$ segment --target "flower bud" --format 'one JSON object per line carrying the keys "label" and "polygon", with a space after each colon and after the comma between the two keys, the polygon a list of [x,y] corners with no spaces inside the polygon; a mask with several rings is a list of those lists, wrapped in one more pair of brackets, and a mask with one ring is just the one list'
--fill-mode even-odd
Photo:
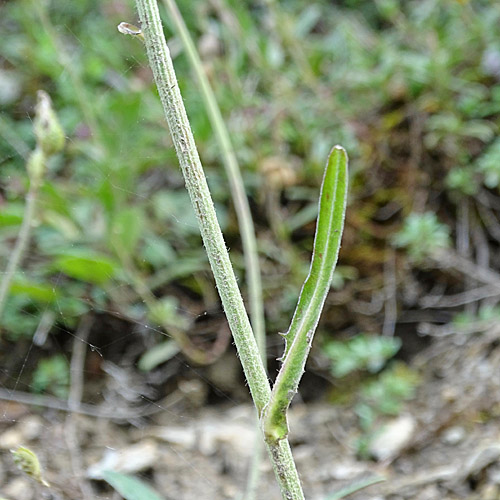
{"label": "flower bud", "polygon": [[64,132],[52,107],[51,99],[46,92],[39,90],[37,94],[36,116],[34,122],[34,129],[38,144],[42,151],[47,157],[55,154],[62,150],[65,140]]}
{"label": "flower bud", "polygon": [[34,452],[27,448],[19,446],[16,450],[11,450],[12,455],[15,463],[19,469],[40,483],[47,487],[50,487],[49,483],[43,479],[40,464],[38,458]]}

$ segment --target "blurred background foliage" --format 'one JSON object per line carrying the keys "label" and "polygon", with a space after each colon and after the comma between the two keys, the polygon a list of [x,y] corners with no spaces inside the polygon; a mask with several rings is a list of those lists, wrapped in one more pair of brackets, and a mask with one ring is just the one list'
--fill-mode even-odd
{"label": "blurred background foliage", "polygon": [[[353,371],[379,372],[397,351],[404,361],[427,341],[418,335],[419,323],[446,324],[465,311],[468,323],[480,316],[478,302],[439,307],[439,297],[458,294],[488,282],[478,269],[494,277],[498,271],[500,156],[500,4],[486,0],[392,0],[300,1],[178,0],[178,4],[199,51],[236,149],[255,221],[261,261],[268,334],[286,330],[309,265],[322,170],[330,148],[339,142],[347,149],[351,160],[351,185],[343,248],[309,369],[341,387],[344,376]],[[35,142],[31,122],[37,89],[48,91],[67,137],[65,152],[51,159],[39,196],[32,242],[13,284],[1,321],[2,352],[14,353],[1,371],[2,385],[41,391],[66,392],[67,377],[53,385],[54,372],[68,370],[61,352],[67,354],[82,318],[96,317],[89,341],[103,357],[133,364],[144,354],[159,348],[153,362],[139,363],[146,370],[183,355],[166,337],[188,337],[201,351],[217,344],[225,322],[141,42],[117,32],[120,21],[137,23],[133,1],[20,0],[3,2],[0,23],[2,37],[0,75],[0,257],[4,268],[20,226],[28,183],[25,161]],[[244,290],[243,259],[236,221],[218,149],[197,86],[169,19],[164,15],[165,29],[186,105],[231,255]],[[366,423],[366,405],[386,386],[393,382],[387,377],[377,385],[372,380],[361,397]],[[34,370],[33,379],[19,381],[20,366],[31,347]],[[268,359],[279,357],[282,346],[279,336],[269,334]],[[408,387],[395,391],[397,402],[410,396],[416,378],[404,372]],[[397,362],[388,373],[403,371]],[[375,334],[388,337],[380,342],[372,340]],[[47,365],[47,355],[54,356],[54,366]],[[338,357],[345,365],[332,365]]]}

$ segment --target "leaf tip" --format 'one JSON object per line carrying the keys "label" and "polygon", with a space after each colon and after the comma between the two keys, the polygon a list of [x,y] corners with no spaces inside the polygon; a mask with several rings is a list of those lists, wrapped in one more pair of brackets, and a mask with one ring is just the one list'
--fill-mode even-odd
{"label": "leaf tip", "polygon": [[347,160],[348,157],[347,152],[343,146],[336,144],[332,149],[331,154],[335,152],[336,152],[340,153],[344,155]]}

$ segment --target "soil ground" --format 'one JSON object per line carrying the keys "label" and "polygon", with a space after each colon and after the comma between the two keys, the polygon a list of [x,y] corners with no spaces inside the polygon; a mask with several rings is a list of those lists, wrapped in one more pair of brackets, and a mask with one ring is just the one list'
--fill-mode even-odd
{"label": "soil ground", "polygon": [[[460,336],[455,334],[434,338],[430,346],[413,358],[412,365],[422,375],[417,397],[407,405],[400,416],[380,423],[385,433],[377,453],[380,460],[360,460],[353,445],[360,432],[357,418],[352,408],[323,402],[297,403],[292,407],[290,418],[290,440],[308,499],[321,500],[336,498],[333,494],[379,477],[386,480],[367,487],[345,498],[383,500],[449,500],[462,499],[493,500],[500,497],[500,348],[497,341],[498,328],[493,327],[481,333]],[[179,385],[179,389],[164,400],[147,406],[150,416],[116,419],[65,412],[18,403],[16,393],[2,403],[3,422],[0,444],[2,450],[0,474],[1,496],[11,500],[100,498],[105,499],[121,498],[103,481],[98,479],[100,470],[110,468],[136,475],[154,487],[167,500],[233,499],[242,497],[255,445],[254,411],[249,404],[230,403],[205,405],[203,382],[190,381]],[[52,488],[42,487],[17,470],[8,451],[20,443],[37,452],[42,463],[45,476]],[[262,463],[256,498],[273,500],[281,498],[266,457]]]}

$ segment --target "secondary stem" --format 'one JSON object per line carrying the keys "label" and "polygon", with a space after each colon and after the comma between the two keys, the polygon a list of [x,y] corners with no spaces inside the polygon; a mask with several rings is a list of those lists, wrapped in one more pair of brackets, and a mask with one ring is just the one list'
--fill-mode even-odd
{"label": "secondary stem", "polygon": [[7,296],[10,288],[11,282],[20,263],[29,240],[35,212],[35,207],[39,185],[39,180],[30,180],[29,190],[26,196],[25,209],[22,223],[14,249],[9,259],[7,267],[0,285],[0,317],[1,317]]}

